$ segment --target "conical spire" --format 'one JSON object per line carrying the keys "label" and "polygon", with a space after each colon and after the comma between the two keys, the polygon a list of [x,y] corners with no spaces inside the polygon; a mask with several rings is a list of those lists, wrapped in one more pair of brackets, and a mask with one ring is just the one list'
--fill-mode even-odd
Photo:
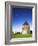
{"label": "conical spire", "polygon": [[27,21],[25,21],[23,25],[29,25]]}

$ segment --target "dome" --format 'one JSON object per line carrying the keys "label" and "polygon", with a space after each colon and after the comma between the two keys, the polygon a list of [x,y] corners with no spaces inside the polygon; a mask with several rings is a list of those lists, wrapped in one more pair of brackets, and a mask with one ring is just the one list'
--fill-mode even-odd
{"label": "dome", "polygon": [[29,25],[27,21],[25,21],[23,25]]}

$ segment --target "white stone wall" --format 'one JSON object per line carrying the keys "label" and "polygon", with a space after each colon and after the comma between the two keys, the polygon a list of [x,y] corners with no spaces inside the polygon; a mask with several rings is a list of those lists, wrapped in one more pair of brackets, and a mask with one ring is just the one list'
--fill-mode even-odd
{"label": "white stone wall", "polygon": [[30,29],[29,25],[24,25],[23,28],[24,28],[22,32],[22,34],[28,34],[30,31]]}

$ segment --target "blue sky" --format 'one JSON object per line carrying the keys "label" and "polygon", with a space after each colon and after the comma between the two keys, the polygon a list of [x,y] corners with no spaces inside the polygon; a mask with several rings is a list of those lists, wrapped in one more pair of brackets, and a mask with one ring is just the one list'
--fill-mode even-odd
{"label": "blue sky", "polygon": [[32,24],[32,8],[12,8],[12,13],[11,11],[12,19],[12,26],[14,30],[15,32],[16,30],[15,29],[19,28],[18,29],[18,30],[21,29],[22,26],[25,21],[29,22],[30,27]]}

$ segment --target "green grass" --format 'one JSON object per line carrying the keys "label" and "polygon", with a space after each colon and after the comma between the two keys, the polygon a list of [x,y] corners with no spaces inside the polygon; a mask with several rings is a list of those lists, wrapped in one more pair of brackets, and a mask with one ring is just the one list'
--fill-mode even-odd
{"label": "green grass", "polygon": [[[27,38],[32,37],[32,34],[14,34],[14,38]],[[13,35],[12,36],[13,38]]]}
{"label": "green grass", "polygon": [[26,38],[24,37],[28,38],[26,37],[32,37],[32,34],[17,34],[16,33],[15,38]]}

